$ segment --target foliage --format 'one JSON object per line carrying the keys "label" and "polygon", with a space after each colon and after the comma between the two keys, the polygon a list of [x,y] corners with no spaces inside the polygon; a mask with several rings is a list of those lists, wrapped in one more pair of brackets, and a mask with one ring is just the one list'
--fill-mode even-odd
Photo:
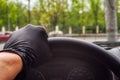
{"label": "foliage", "polygon": [[[51,31],[55,29],[55,25],[56,27],[58,25],[63,32],[64,30],[64,33],[68,33],[69,26],[73,28],[73,32],[78,33],[82,33],[82,26],[86,26],[87,32],[89,33],[93,33],[97,32],[95,30],[97,25],[101,28],[100,32],[103,33],[105,32],[105,16],[104,18],[105,13],[104,9],[102,6],[104,5],[104,1],[102,0],[39,0],[39,1],[35,3],[35,4],[30,11],[31,13],[31,24],[40,25],[46,26],[45,27],[49,30],[47,31]],[[11,1],[7,2],[7,0],[0,0],[0,20],[0,28],[4,26],[9,30],[15,30],[13,29],[17,26],[22,27],[28,24],[28,6],[19,2],[15,2]],[[120,15],[118,12],[118,26],[120,26]],[[116,6],[119,6],[117,3]]]}

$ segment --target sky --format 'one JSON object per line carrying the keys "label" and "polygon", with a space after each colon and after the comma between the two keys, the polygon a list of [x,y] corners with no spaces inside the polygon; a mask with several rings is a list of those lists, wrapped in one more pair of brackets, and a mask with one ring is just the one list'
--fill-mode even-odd
{"label": "sky", "polygon": [[[10,0],[8,1],[13,1],[18,2],[16,1],[21,2],[24,3],[22,4],[28,5],[28,0]],[[35,3],[39,0],[30,0],[31,2],[30,1],[31,8],[34,4],[35,6]]]}
{"label": "sky", "polygon": [[[27,5],[28,4],[28,0],[17,0],[20,1],[25,4]],[[39,0],[29,0],[31,1],[31,5],[32,5],[37,1]]]}
{"label": "sky", "polygon": [[[31,9],[33,5],[34,6],[35,5],[37,1],[40,1],[38,0],[30,0],[31,2],[30,1]],[[28,5],[28,0],[17,0],[15,1],[19,1],[26,5]],[[68,0],[68,2],[71,6],[71,0]],[[13,1],[14,1],[15,0],[13,0]]]}
{"label": "sky", "polygon": [[[23,4],[28,5],[28,0],[8,0],[11,1],[17,1],[15,2],[19,1],[17,2],[22,2]],[[32,10],[32,7],[40,0],[29,0],[31,1],[30,4]],[[68,0],[69,5],[71,5],[71,0]],[[103,5],[100,7],[104,8]],[[105,0],[100,0],[103,1]],[[88,4],[88,6],[89,6],[89,5]]]}
{"label": "sky", "polygon": [[[19,1],[26,5],[28,5],[28,0],[17,0]],[[39,0],[30,0],[30,2],[31,8],[35,3],[37,1]]]}

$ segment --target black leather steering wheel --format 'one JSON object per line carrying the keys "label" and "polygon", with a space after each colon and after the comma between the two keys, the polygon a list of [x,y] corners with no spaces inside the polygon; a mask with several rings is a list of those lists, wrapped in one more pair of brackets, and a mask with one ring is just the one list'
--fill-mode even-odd
{"label": "black leather steering wheel", "polygon": [[[52,55],[53,55],[52,59],[48,62],[38,67],[37,71],[32,70],[32,74],[29,74],[29,78],[27,80],[64,80],[118,80],[120,73],[120,59],[119,50],[112,50],[108,51],[92,43],[81,40],[71,38],[61,37],[55,37],[53,38],[49,38],[49,43]],[[31,77],[34,75],[36,77]]]}

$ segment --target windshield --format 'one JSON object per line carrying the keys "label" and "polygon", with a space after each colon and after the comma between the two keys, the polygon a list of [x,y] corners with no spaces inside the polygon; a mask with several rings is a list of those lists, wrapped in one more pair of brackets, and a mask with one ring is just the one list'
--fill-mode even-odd
{"label": "windshield", "polygon": [[48,33],[49,37],[71,37],[88,41],[93,42],[109,41],[113,42],[119,41],[119,35],[120,29],[119,31],[120,23],[120,1],[118,0],[108,0],[110,1],[104,0],[1,0],[0,3],[1,3],[0,8],[0,21],[1,35],[5,34],[9,34],[16,30],[17,30],[23,27],[27,24],[31,24],[43,26],[45,28]]}

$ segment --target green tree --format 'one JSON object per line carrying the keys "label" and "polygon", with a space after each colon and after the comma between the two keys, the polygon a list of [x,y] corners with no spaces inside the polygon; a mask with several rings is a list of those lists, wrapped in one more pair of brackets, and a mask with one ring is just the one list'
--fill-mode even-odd
{"label": "green tree", "polygon": [[5,0],[0,0],[0,5],[1,3],[0,8],[1,6],[0,11],[0,28],[3,26],[7,26],[7,12],[8,14],[7,7],[8,9],[7,5],[7,1]]}
{"label": "green tree", "polygon": [[92,12],[94,21],[94,26],[98,25],[98,15],[100,8],[101,3],[100,0],[89,0],[90,6],[90,11]]}

